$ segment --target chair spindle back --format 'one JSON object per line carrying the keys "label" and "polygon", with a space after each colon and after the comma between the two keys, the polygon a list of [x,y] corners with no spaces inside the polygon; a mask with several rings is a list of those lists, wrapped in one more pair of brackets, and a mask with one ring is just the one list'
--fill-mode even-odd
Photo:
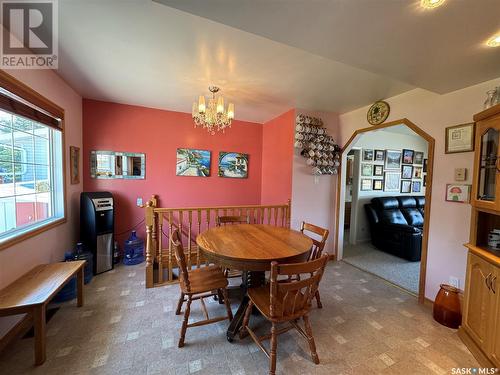
{"label": "chair spindle back", "polygon": [[[283,318],[288,317],[301,316],[310,309],[311,302],[317,290],[325,269],[328,259],[328,255],[326,254],[316,259],[307,262],[294,264],[279,264],[276,262],[271,262],[270,289],[270,313],[273,318]],[[279,275],[289,276],[289,281],[278,280]],[[293,279],[291,276],[300,274],[308,275]]]}
{"label": "chair spindle back", "polygon": [[[329,233],[329,230],[320,227],[310,223],[302,222],[300,230],[303,234],[307,235],[313,242],[313,244],[309,258],[309,260],[314,260],[320,258],[324,249]],[[306,233],[304,233],[305,231],[310,232],[320,237],[319,240],[311,236]]]}
{"label": "chair spindle back", "polygon": [[188,276],[188,271],[186,263],[185,255],[180,234],[178,229],[175,229],[172,233],[172,235],[170,239],[176,260],[178,264],[180,273],[179,277],[181,281],[185,286],[188,291],[190,291],[190,284]]}

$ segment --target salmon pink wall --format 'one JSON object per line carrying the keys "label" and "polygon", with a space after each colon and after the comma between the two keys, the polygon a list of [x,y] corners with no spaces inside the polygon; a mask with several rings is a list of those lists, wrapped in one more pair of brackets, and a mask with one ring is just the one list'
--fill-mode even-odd
{"label": "salmon pink wall", "polygon": [[[64,251],[72,248],[78,238],[79,208],[79,196],[82,189],[82,184],[69,184],[69,162],[66,162],[66,197],[67,207],[66,214],[67,222],[0,251],[0,289],[4,287],[34,267],[38,264],[56,262],[63,259]],[[64,109],[65,113],[65,126],[66,160],[69,161],[69,146],[75,146],[82,147],[82,98],[55,73],[49,70],[30,70],[7,70],[7,72]],[[20,317],[0,317],[0,339]]]}
{"label": "salmon pink wall", "polygon": [[286,202],[291,199],[292,189],[292,175],[293,153],[294,132],[295,110],[292,109],[273,119],[263,124],[262,157],[262,191],[261,204],[281,204]]}
{"label": "salmon pink wall", "polygon": [[[85,191],[109,191],[113,193],[116,201],[116,212],[115,233],[125,232],[144,218],[144,210],[136,206],[136,199],[141,196],[145,202],[153,194],[158,194],[162,207],[183,207],[221,205],[260,204],[261,196],[262,140],[262,124],[239,121],[234,121],[232,127],[223,134],[210,135],[206,130],[194,128],[193,121],[190,114],[84,99],[83,104],[83,171]],[[141,152],[146,154],[146,176],[145,180],[93,179],[89,175],[90,150],[106,150],[132,152]],[[211,177],[198,177],[176,176],[176,148],[197,148],[211,151]],[[249,173],[247,179],[224,178],[217,176],[219,151],[231,151],[249,154]],[[128,233],[117,238],[122,243]],[[140,233],[143,229],[143,225],[139,225]]]}

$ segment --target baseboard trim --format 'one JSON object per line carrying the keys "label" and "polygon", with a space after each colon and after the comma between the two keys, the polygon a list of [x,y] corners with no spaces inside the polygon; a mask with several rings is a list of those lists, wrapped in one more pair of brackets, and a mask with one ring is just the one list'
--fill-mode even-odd
{"label": "baseboard trim", "polygon": [[0,353],[12,342],[18,338],[26,334],[30,330],[33,325],[32,319],[30,314],[25,314],[25,316],[18,321],[1,339],[0,337]]}
{"label": "baseboard trim", "polygon": [[482,367],[489,368],[494,368],[496,367],[488,358],[483,352],[477,345],[467,332],[463,326],[460,326],[458,330],[458,336],[470,351]]}

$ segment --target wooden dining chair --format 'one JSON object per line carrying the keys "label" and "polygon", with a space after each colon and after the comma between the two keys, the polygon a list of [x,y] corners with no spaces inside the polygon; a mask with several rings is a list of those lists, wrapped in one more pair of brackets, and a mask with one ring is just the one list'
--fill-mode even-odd
{"label": "wooden dining chair", "polygon": [[[270,284],[256,288],[252,288],[248,290],[249,303],[245,313],[242,327],[240,331],[240,339],[248,333],[257,345],[267,356],[270,360],[270,369],[269,374],[276,374],[277,336],[294,328],[308,341],[312,359],[318,365],[319,361],[308,315],[310,310],[311,304],[320,283],[328,258],[326,254],[317,259],[302,263],[292,264],[280,264],[272,261],[271,266]],[[266,319],[270,321],[272,325],[270,334],[259,337],[248,327],[250,316],[254,305]],[[278,280],[279,275],[288,276],[300,275],[303,277],[295,277],[288,281]],[[263,346],[262,342],[270,338],[270,352]],[[276,326],[281,323],[289,323],[288,325],[279,329]],[[304,324],[304,329],[298,324],[301,317]]]}
{"label": "wooden dining chair", "polygon": [[[250,224],[250,216],[218,216],[216,219],[216,226],[224,226],[230,224]],[[242,278],[242,272],[237,270],[232,270],[225,268],[224,273],[225,277],[230,278]]]}
{"label": "wooden dining chair", "polygon": [[[213,323],[227,319],[231,321],[233,317],[226,289],[228,282],[219,266],[211,265],[205,267],[189,270],[187,268],[185,256],[183,247],[178,229],[175,229],[170,239],[178,265],[180,272],[180,286],[181,294],[177,306],[176,315],[180,315],[183,303],[187,301],[179,340],[178,347],[183,347],[187,328],[195,327]],[[222,295],[226,306],[227,316],[210,318],[203,298],[212,297],[219,293]],[[205,319],[189,324],[189,319],[191,304],[193,300],[200,300]]]}
{"label": "wooden dining chair", "polygon": [[[312,240],[313,244],[309,258],[309,260],[314,260],[320,258],[324,249],[327,239],[329,235],[329,230],[323,228],[310,223],[302,222],[301,225],[300,232],[308,236]],[[319,290],[317,290],[315,296],[318,308],[322,308],[322,305]],[[316,238],[307,233],[311,233],[317,236]]]}

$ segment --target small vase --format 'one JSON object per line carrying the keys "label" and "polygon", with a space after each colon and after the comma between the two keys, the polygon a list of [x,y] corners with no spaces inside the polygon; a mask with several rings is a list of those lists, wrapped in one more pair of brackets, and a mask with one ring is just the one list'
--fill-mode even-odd
{"label": "small vase", "polygon": [[449,285],[441,284],[433,306],[433,318],[439,323],[450,328],[456,329],[460,326],[462,319],[461,309],[459,297],[459,289]]}
{"label": "small vase", "polygon": [[497,87],[496,88],[494,96],[493,94],[492,102],[492,106],[495,105],[500,104],[500,86],[499,86]]}
{"label": "small vase", "polygon": [[484,103],[484,109],[488,109],[489,108],[493,105],[493,101],[495,100],[495,96],[497,92],[497,90],[490,90],[486,92],[487,96],[487,97]]}

